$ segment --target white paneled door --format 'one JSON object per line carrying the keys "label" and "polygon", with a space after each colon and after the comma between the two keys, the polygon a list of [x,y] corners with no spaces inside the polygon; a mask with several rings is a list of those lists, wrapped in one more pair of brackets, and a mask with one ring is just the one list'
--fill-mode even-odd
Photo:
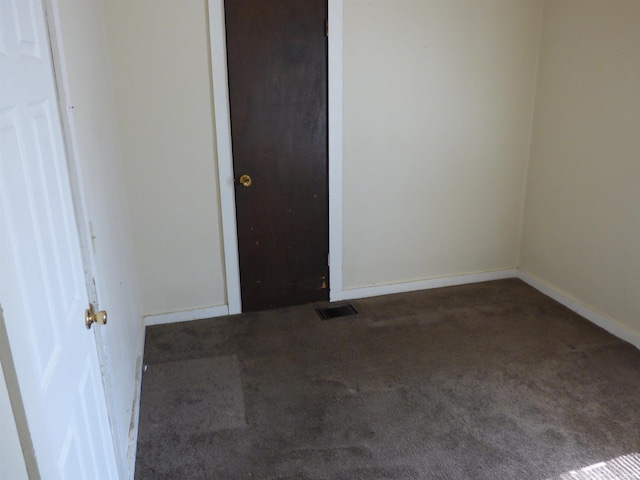
{"label": "white paneled door", "polygon": [[88,301],[59,116],[49,43],[41,0],[0,0],[0,300],[39,471],[43,479],[117,479],[116,463],[100,369],[93,332],[84,326],[84,314]]}

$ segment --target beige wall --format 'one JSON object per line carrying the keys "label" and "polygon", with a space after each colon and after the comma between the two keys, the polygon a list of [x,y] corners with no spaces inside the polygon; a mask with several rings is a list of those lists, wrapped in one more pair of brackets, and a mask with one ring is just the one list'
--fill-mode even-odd
{"label": "beige wall", "polygon": [[[543,1],[473,0],[344,0],[344,207],[343,211],[344,285],[346,289],[521,267],[581,301],[622,322],[637,322],[638,304],[631,285],[637,285],[638,162],[631,162],[636,140],[637,62],[633,62],[638,40],[637,2],[546,2],[543,42],[538,58]],[[120,123],[125,146],[126,168],[145,315],[225,304],[225,296],[214,144],[210,102],[205,0],[110,0],[106,8]],[[530,167],[523,227],[523,206],[529,159]],[[531,138],[536,89],[537,97],[533,144]]]}
{"label": "beige wall", "polygon": [[110,0],[105,3],[115,92],[124,149],[126,179],[132,217],[135,252],[140,278],[142,310],[145,315],[204,308],[226,303],[220,228],[220,218],[212,120],[207,25],[206,0]]}
{"label": "beige wall", "polygon": [[640,3],[636,0],[594,1],[546,1],[545,6],[533,140],[524,219],[521,268],[589,307],[640,334],[640,105]]}
{"label": "beige wall", "polygon": [[344,286],[353,288],[512,268],[517,266],[523,197],[531,127],[536,63],[542,4],[536,1],[503,1],[345,0],[344,17]]}
{"label": "beige wall", "polygon": [[[344,286],[349,288],[511,268],[517,265],[526,163],[528,157],[541,3],[502,1],[344,1]],[[210,103],[205,0],[117,1],[107,1],[107,21],[120,123],[125,149],[127,185],[131,203],[144,315],[214,306],[226,302],[224,283],[214,143]]]}

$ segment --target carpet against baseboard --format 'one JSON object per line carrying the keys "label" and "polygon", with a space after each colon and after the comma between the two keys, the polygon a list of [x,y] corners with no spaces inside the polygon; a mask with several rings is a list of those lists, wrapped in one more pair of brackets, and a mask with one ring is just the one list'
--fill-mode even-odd
{"label": "carpet against baseboard", "polygon": [[514,279],[366,299],[353,302],[358,314],[322,322],[314,310],[329,304],[318,304],[147,328],[141,407],[136,479],[488,479],[564,480],[601,478],[572,475],[592,473],[612,459],[625,459],[607,468],[619,468],[640,452],[640,351],[612,336],[522,282]]}

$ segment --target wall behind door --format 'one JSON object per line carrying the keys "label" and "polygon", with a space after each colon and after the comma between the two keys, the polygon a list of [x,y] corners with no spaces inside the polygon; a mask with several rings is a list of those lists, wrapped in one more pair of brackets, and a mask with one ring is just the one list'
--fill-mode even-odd
{"label": "wall behind door", "polygon": [[158,314],[216,306],[226,303],[216,162],[211,97],[206,0],[138,0],[134,1],[109,1],[105,3],[114,82],[125,156],[125,172],[133,222],[136,258],[139,269],[143,315]]}
{"label": "wall behind door", "polygon": [[640,331],[640,162],[640,3],[636,0],[609,1],[546,1],[545,7],[536,110],[524,222],[521,267],[554,287],[608,318],[614,319],[638,336]]}
{"label": "wall behind door", "polygon": [[542,5],[539,1],[465,0],[441,1],[407,0],[374,1],[344,0],[344,285],[346,289],[513,268],[518,264],[519,241],[535,90],[535,78]]}

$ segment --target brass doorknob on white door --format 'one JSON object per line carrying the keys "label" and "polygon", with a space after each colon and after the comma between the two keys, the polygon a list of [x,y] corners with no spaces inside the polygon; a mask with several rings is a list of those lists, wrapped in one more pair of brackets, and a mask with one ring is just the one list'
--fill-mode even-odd
{"label": "brass doorknob on white door", "polygon": [[242,174],[239,179],[239,183],[245,187],[247,187],[251,186],[252,182],[252,180],[250,176],[246,174]]}
{"label": "brass doorknob on white door", "polygon": [[89,308],[85,312],[85,324],[87,329],[91,328],[92,324],[96,323],[100,325],[106,325],[107,321],[107,311],[101,311],[95,312],[94,306],[90,304]]}

